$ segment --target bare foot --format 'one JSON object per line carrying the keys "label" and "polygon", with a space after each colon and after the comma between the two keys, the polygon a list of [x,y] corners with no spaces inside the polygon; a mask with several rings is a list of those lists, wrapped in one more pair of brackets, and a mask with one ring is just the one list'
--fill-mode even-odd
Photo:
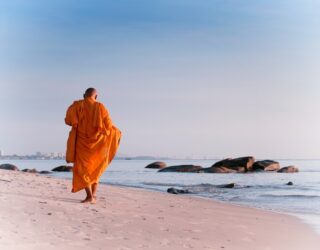
{"label": "bare foot", "polygon": [[81,203],[88,203],[95,204],[96,203],[96,199],[93,197],[87,197],[87,198],[81,201]]}

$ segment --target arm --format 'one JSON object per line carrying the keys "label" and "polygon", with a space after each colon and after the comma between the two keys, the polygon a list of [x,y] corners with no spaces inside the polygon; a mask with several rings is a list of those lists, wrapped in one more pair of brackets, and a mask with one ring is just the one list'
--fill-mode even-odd
{"label": "arm", "polygon": [[73,126],[77,120],[77,116],[76,107],[75,101],[72,105],[71,104],[67,110],[65,120],[65,124],[70,125],[68,126]]}

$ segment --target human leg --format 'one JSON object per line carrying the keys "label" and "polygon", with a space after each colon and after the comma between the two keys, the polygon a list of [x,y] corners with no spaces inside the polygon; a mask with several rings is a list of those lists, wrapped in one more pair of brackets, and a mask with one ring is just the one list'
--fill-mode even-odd
{"label": "human leg", "polygon": [[90,184],[89,186],[85,188],[85,189],[87,196],[84,200],[81,201],[81,203],[90,203],[88,202],[92,203],[95,203],[95,199],[93,198],[91,186]]}
{"label": "human leg", "polygon": [[96,196],[98,184],[97,183],[93,183],[91,186],[92,194],[92,196],[95,200],[97,198],[97,194]]}

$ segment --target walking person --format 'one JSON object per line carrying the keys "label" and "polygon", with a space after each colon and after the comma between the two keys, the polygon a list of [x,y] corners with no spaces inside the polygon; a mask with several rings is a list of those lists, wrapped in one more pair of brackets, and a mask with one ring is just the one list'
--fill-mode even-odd
{"label": "walking person", "polygon": [[77,192],[83,189],[86,191],[86,198],[80,202],[85,203],[96,203],[97,197],[97,191],[99,179],[110,163],[113,159],[120,143],[121,133],[113,124],[108,111],[103,104],[97,101],[98,91],[93,88],[88,88],[85,92],[84,99],[76,101],[69,107],[66,114],[65,123],[72,127],[68,137],[66,157],[66,162],[74,164],[73,169],[73,183],[72,192]]}

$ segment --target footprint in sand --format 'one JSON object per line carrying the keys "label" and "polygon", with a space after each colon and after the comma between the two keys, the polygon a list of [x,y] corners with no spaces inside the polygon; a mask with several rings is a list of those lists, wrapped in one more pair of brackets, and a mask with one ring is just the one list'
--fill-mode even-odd
{"label": "footprint in sand", "polygon": [[166,246],[171,242],[167,239],[163,239],[162,241],[161,239],[160,245],[165,246]]}
{"label": "footprint in sand", "polygon": [[164,227],[160,227],[161,232],[162,231],[169,232],[170,231],[169,228]]}
{"label": "footprint in sand", "polygon": [[183,244],[183,248],[191,249],[194,248],[191,244]]}
{"label": "footprint in sand", "polygon": [[144,248],[149,249],[149,245],[142,244],[142,245],[137,246],[140,248]]}
{"label": "footprint in sand", "polygon": [[185,229],[184,231],[192,233],[201,233],[202,231],[203,230],[195,229]]}
{"label": "footprint in sand", "polygon": [[118,248],[117,250],[132,250],[132,248],[124,247],[120,247],[122,248]]}

